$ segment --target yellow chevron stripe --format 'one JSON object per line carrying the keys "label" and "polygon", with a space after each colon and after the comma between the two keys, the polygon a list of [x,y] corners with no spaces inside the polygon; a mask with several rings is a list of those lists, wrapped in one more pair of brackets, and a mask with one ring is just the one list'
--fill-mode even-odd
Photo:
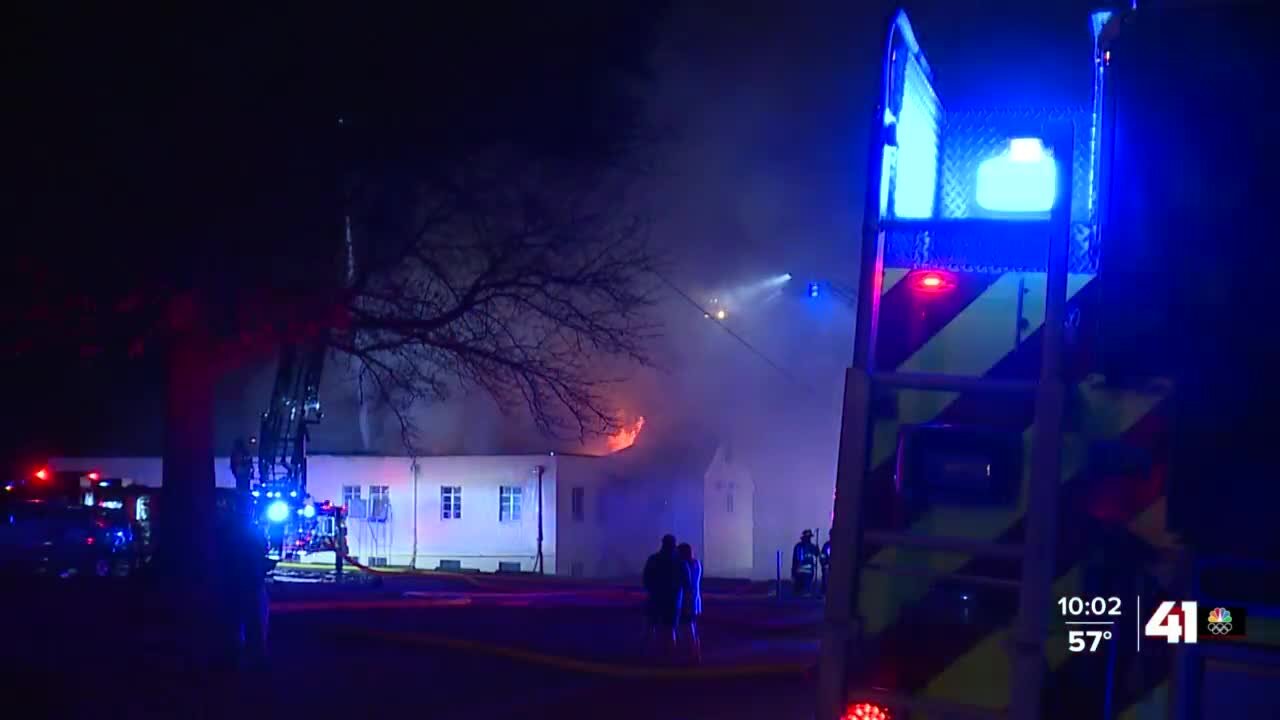
{"label": "yellow chevron stripe", "polygon": [[[982,377],[1014,348],[1014,331],[1017,314],[1017,299],[1020,279],[1026,279],[1023,315],[1029,322],[1024,338],[1039,329],[1043,322],[1045,293],[1043,273],[1005,273],[949,323],[895,370],[902,372],[925,372]],[[871,467],[876,467],[891,459],[896,449],[897,423],[920,423],[932,420],[957,398],[955,393],[902,391],[898,395],[898,421],[884,423],[888,428],[877,427]],[[1094,276],[1074,273],[1068,277],[1068,297],[1074,297]],[[880,332],[892,332],[893,328],[882,328]]]}
{"label": "yellow chevron stripe", "polygon": [[882,296],[909,274],[910,270],[903,268],[885,268],[882,283]]}
{"label": "yellow chevron stripe", "polygon": [[[1153,410],[1168,390],[1167,384],[1158,384],[1156,392],[1120,391],[1101,391],[1095,378],[1089,378],[1077,387],[1089,406],[1105,406],[1107,418],[1092,423],[1094,432],[1084,434],[1064,433],[1062,477],[1064,484],[1082,470],[1088,457],[1088,437],[1115,437],[1126,431]],[[992,539],[1016,523],[1025,512],[1025,503],[1029,495],[1030,467],[1028,463],[1024,466],[1022,500],[1016,510],[998,509],[987,510],[941,507],[931,509],[911,528],[911,532],[977,539]],[[870,633],[878,633],[895,621],[902,606],[923,597],[931,585],[927,578],[891,576],[880,573],[867,573],[863,579],[859,602]],[[955,572],[971,559],[963,553],[927,553],[886,547],[872,558],[879,564],[929,568],[936,572]],[[1023,434],[1024,451],[1029,457],[1032,435],[1029,427]],[[1103,404],[1103,394],[1113,399]]]}
{"label": "yellow chevron stripe", "polygon": [[[968,704],[991,709],[999,709],[1008,705],[1011,670],[1009,653],[1010,629],[1005,628],[989,635],[937,677],[925,689],[923,694],[932,699]],[[1057,669],[1069,656],[1065,631],[1057,627],[1046,641],[1045,654],[1051,669]],[[1077,568],[1054,583],[1053,597],[1080,595],[1082,572]]]}
{"label": "yellow chevron stripe", "polygon": [[[1019,274],[1005,274],[897,370],[983,376],[1012,349]],[[1146,416],[1169,391],[1165,383],[1148,392],[1120,392],[1102,388],[1094,377],[1077,386],[1082,405],[1082,433],[1064,435],[1063,482],[1077,475],[1087,459],[1088,438],[1117,437]],[[1008,703],[1009,659],[1006,650],[1008,630],[993,632],[932,681],[924,691],[931,697],[1000,708]],[[1024,471],[1023,504],[1014,511],[936,508],[913,525],[910,532],[982,539],[994,538],[1018,521],[1025,511],[1030,467]],[[902,606],[923,596],[932,585],[927,579],[869,572],[864,576],[859,602],[869,633],[879,633],[895,621]],[[899,393],[898,421],[877,423],[874,429],[873,467],[893,458],[899,423],[926,422],[938,416],[957,396],[941,393]],[[888,565],[926,566],[938,572],[954,572],[970,560],[965,554],[921,553],[888,547],[875,555],[873,562]],[[1030,322],[1024,337],[1040,328],[1044,310],[1044,275],[1027,275],[1023,314]],[[1162,525],[1163,502],[1159,502],[1133,521],[1146,538]],[[1068,658],[1064,633],[1046,643],[1046,658],[1054,669]],[[1082,570],[1077,565],[1055,583],[1055,596],[1076,594]],[[1073,297],[1092,277],[1081,275],[1069,278],[1069,293]],[[1031,435],[1029,427],[1023,434],[1024,447],[1029,453]]]}
{"label": "yellow chevron stripe", "polygon": [[[974,376],[984,375],[1011,350],[1020,279],[1026,280],[1023,315],[1031,322],[1024,337],[1037,330],[1044,321],[1044,273],[1027,274],[1005,273],[900,367],[901,371],[938,372]],[[860,604],[870,632],[878,632],[895,620],[901,603],[920,598],[931,586],[926,578],[874,574],[863,578]],[[892,460],[900,423],[924,423],[938,416],[957,396],[952,393],[907,392],[898,392],[898,420],[873,424],[872,468]],[[989,538],[1017,520],[1006,511],[963,511],[957,519],[944,510],[926,516],[912,528],[912,532],[943,533],[958,527],[957,533]],[[923,554],[886,547],[872,558],[877,564],[923,565],[941,570],[962,565],[968,558],[962,555]],[[1068,290],[1071,298],[1090,281],[1093,275],[1069,275]],[[885,291],[905,276],[907,271],[886,270]],[[1029,448],[1029,434],[1024,436],[1024,445]],[[1064,449],[1064,456],[1071,457],[1071,451]]]}

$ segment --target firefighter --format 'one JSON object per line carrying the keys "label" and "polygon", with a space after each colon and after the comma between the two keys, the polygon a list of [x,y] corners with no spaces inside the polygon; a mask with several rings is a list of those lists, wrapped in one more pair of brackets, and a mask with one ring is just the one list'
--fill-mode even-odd
{"label": "firefighter", "polygon": [[230,469],[236,481],[236,489],[242,491],[249,491],[252,479],[252,458],[248,445],[243,437],[235,439],[230,459]]}
{"label": "firefighter", "polygon": [[265,579],[272,566],[266,555],[265,537],[253,516],[253,504],[245,494],[236,492],[222,515],[220,541],[223,557],[225,612],[229,621],[234,647],[241,660],[254,664],[263,662],[266,658],[269,610]]}
{"label": "firefighter", "polygon": [[828,539],[822,544],[820,555],[820,560],[822,576],[821,587],[822,594],[825,596],[827,592],[830,569],[831,550],[830,531],[828,532]]}
{"label": "firefighter", "polygon": [[802,533],[800,541],[793,548],[791,573],[796,594],[800,596],[807,596],[811,591],[818,566],[819,548],[812,542],[813,532],[806,528]]}

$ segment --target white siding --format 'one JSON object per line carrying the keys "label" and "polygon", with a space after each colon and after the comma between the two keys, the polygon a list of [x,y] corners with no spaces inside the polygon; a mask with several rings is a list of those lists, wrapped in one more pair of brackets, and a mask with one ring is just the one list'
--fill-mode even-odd
{"label": "white siding", "polygon": [[[348,542],[352,555],[363,562],[372,557],[385,558],[389,565],[410,565],[425,569],[437,568],[441,560],[458,560],[464,568],[496,572],[500,562],[519,563],[521,570],[533,570],[537,551],[538,513],[538,466],[543,467],[543,553],[546,573],[556,573],[556,458],[545,455],[418,458],[416,474],[411,458],[379,456],[342,456],[315,454],[308,457],[308,488],[312,498],[341,503],[343,485],[359,485],[361,498],[368,500],[371,486],[387,486],[391,505],[385,523],[353,518],[349,521]],[[157,457],[99,458],[54,458],[49,463],[54,470],[97,471],[108,477],[121,477],[142,485],[161,487],[162,461]],[[499,523],[499,488],[505,486],[522,488],[522,512],[518,521]],[[440,487],[446,485],[462,487],[463,509],[461,520],[442,520],[440,510]],[[235,487],[227,458],[215,458],[215,474],[218,487]],[[310,559],[316,562],[332,563],[332,553],[322,553]]]}
{"label": "white siding", "polygon": [[[603,550],[619,540],[616,527],[611,525],[605,512],[604,502],[610,490],[607,463],[604,459],[572,456],[556,456],[558,470],[556,503],[557,527],[556,543],[558,556],[557,575],[573,575],[576,569],[582,577],[610,577],[629,571],[630,567],[613,568],[602,560]],[[581,488],[582,514],[580,520],[575,518],[573,512],[573,496],[575,488]]]}
{"label": "white siding", "polygon": [[703,528],[704,546],[701,551],[704,571],[708,576],[752,578],[754,559],[754,487],[751,476],[740,464],[730,463],[723,446],[717,453],[705,476],[703,512]]}
{"label": "white siding", "polygon": [[[554,455],[425,457],[414,462],[408,457],[312,455],[308,459],[309,490],[313,498],[341,503],[343,485],[359,486],[361,498],[368,502],[371,486],[388,486],[390,505],[385,523],[350,518],[347,537],[352,554],[363,563],[372,557],[385,558],[388,565],[436,569],[442,561],[458,561],[464,569],[496,571],[500,562],[518,563],[522,571],[533,570],[537,551],[538,523],[538,467],[542,467],[543,563],[548,574],[571,575],[576,565],[583,577],[638,578],[644,559],[657,548],[660,536],[668,531],[694,544],[710,576],[739,576],[750,572],[753,523],[751,479],[740,467],[726,464],[721,452],[702,477],[694,475],[686,481],[660,477],[630,476],[612,458]],[[162,460],[152,457],[124,458],[59,458],[49,461],[52,469],[94,471],[154,487],[161,485]],[[500,487],[522,488],[521,518],[510,522],[499,522]],[[462,487],[462,518],[441,518],[441,486]],[[227,457],[215,458],[215,478],[219,487],[235,487]],[[582,488],[582,521],[573,519],[573,488]],[[726,513],[725,487],[734,482],[734,513]],[[320,553],[309,561],[331,564],[332,553]]]}

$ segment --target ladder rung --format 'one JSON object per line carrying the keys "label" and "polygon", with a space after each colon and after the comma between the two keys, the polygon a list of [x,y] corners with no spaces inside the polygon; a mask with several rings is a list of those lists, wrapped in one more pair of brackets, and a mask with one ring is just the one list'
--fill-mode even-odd
{"label": "ladder rung", "polygon": [[919,712],[932,717],[960,720],[983,720],[1002,719],[1008,717],[1005,709],[994,709],[946,701],[924,699],[876,689],[870,689],[849,695],[851,702],[869,701],[884,705],[897,710],[905,710],[912,713]]}
{"label": "ladder rung", "polygon": [[1033,381],[1017,380],[1001,380],[977,377],[929,373],[912,373],[878,372],[873,375],[874,381],[882,386],[904,389],[952,392],[1028,393],[1034,392],[1037,384]]}
{"label": "ladder rung", "polygon": [[1021,585],[1019,580],[999,578],[987,576],[945,572],[876,563],[866,563],[863,568],[893,575],[942,579],[964,583],[1017,591]]}
{"label": "ladder rung", "polygon": [[1002,558],[1020,559],[1024,554],[1024,548],[1020,545],[1005,543],[987,542],[951,537],[875,531],[866,531],[865,540],[878,545],[910,547],[948,552],[959,552],[975,555]]}

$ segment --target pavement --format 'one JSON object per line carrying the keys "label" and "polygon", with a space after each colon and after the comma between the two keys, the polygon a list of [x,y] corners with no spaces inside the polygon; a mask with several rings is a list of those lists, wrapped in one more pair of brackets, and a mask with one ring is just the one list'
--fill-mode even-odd
{"label": "pavement", "polygon": [[818,604],[811,601],[780,602],[747,585],[707,583],[701,664],[646,653],[636,590],[623,584],[579,583],[524,577],[386,574],[375,579],[287,578],[272,584],[271,657],[263,667],[221,670],[187,666],[166,649],[181,630],[168,621],[154,590],[125,583],[50,587],[31,592],[5,594],[3,611],[10,624],[0,661],[5,677],[41,710],[21,717],[129,717],[250,718],[254,717],[365,718],[402,710],[421,718],[632,718],[686,720],[733,718],[811,718]]}

